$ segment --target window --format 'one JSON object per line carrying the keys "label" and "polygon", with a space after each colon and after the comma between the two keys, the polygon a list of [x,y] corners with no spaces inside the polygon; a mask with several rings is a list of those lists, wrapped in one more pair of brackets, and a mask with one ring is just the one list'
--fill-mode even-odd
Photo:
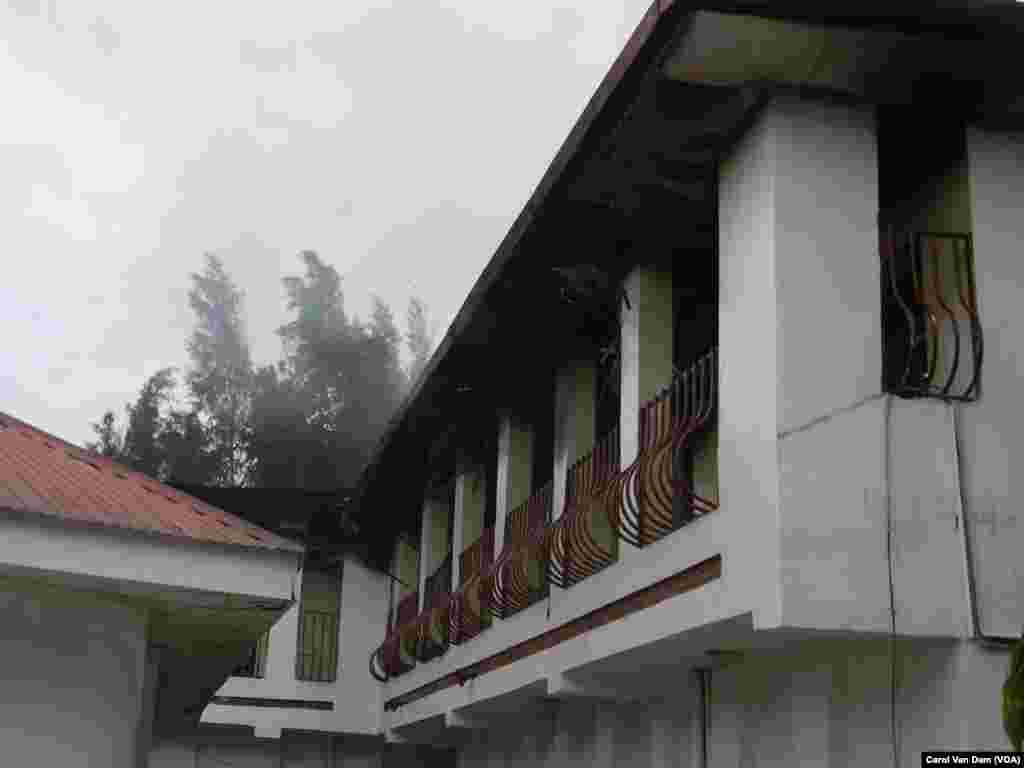
{"label": "window", "polygon": [[[975,292],[973,245],[965,127],[945,106],[934,115],[926,105],[913,108],[884,108],[878,114],[882,344],[883,391],[910,398],[927,397],[948,400],[974,400],[979,392],[983,342]],[[929,140],[921,142],[921,127],[927,124]]]}
{"label": "window", "polygon": [[296,673],[297,680],[320,682],[334,682],[337,677],[341,570],[339,565],[312,562],[308,562],[302,574],[302,591],[300,603]]}

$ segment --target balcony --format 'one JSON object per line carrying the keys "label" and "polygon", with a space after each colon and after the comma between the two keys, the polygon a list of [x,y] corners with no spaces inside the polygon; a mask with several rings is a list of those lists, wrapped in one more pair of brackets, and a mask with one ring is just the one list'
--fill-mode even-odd
{"label": "balcony", "polygon": [[370,660],[370,673],[377,681],[382,683],[406,673],[414,667],[416,648],[415,619],[418,613],[419,593],[413,592],[400,600],[395,610],[393,621],[389,622],[384,643],[375,650]]}
{"label": "balcony", "polygon": [[478,539],[466,548],[460,556],[460,585],[451,602],[449,641],[454,645],[460,645],[471,640],[491,625],[491,592],[486,587],[483,581],[484,574],[489,570],[494,558],[494,528],[486,528]]}
{"label": "balcony", "polygon": [[334,682],[337,676],[338,639],[339,625],[338,615],[332,612],[304,609],[300,614],[298,645],[298,651],[296,661],[296,679],[301,681],[322,682]]}
{"label": "balcony", "polygon": [[886,391],[906,398],[925,397],[947,400],[972,401],[978,397],[983,354],[982,328],[977,309],[974,280],[972,236],[966,233],[913,232],[899,237],[882,237],[883,354]]}
{"label": "balcony", "polygon": [[[392,709],[503,666],[566,641],[712,579],[720,573],[721,559],[714,557],[676,574],[661,547],[655,572],[668,571],[671,577],[631,586],[637,579],[628,570],[622,572],[622,542],[632,545],[631,559],[695,520],[718,509],[718,498],[695,487],[693,464],[697,443],[715,427],[717,412],[717,351],[714,347],[673,377],[672,383],[641,408],[638,431],[638,456],[624,468],[620,459],[620,430],[612,429],[567,471],[566,500],[560,515],[554,517],[552,484],[540,489],[507,516],[502,551],[493,559],[493,530],[488,530],[460,556],[460,586],[454,594],[444,596],[439,589],[419,614],[397,630],[434,643],[429,659],[437,659],[453,646],[465,646],[469,658],[478,660],[388,702]],[[477,658],[515,633],[517,618],[538,602],[555,597],[559,615],[571,620],[526,642],[509,642],[497,653]],[[531,613],[521,627],[546,627],[552,620],[550,603],[547,615]],[[579,585],[588,580],[600,580],[581,602],[573,599]],[[501,619],[502,631],[489,641],[483,640],[495,619]],[[374,655],[385,658],[390,639]],[[583,607],[596,601],[598,610],[587,612]]]}
{"label": "balcony", "polygon": [[417,621],[419,627],[416,659],[422,662],[429,661],[443,654],[448,649],[449,639],[450,605],[452,576],[452,558],[450,552],[439,567],[425,580],[424,593],[424,607]]}

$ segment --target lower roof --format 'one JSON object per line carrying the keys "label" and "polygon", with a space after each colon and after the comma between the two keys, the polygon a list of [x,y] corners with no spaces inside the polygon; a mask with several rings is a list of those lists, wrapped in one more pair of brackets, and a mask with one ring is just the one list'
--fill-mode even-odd
{"label": "lower roof", "polygon": [[0,411],[0,513],[37,515],[66,523],[136,531],[180,539],[263,550],[303,551],[301,545],[108,459],[82,449]]}

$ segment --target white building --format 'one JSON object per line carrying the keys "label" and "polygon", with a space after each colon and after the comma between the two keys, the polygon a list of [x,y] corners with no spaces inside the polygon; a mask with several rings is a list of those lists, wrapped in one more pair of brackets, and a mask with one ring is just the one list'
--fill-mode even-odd
{"label": "white building", "polygon": [[[196,729],[160,741],[151,766],[404,764],[653,766],[914,765],[928,749],[1006,749],[999,705],[1009,643],[1024,628],[1024,592],[1015,464],[1024,421],[1013,400],[1023,371],[1020,241],[1024,240],[1024,90],[1014,66],[1024,35],[1024,7],[1008,0],[907,2],[879,9],[849,2],[682,3],[658,0],[646,14],[474,288],[419,383],[389,428],[357,491],[357,519],[393,544],[389,576],[344,553],[331,566],[339,598],[327,680],[301,680],[302,655],[324,655],[303,640],[302,598],[260,644],[250,677],[228,679]],[[309,560],[302,589],[335,595]],[[121,558],[109,568],[147,567]]]}
{"label": "white building", "polygon": [[384,634],[387,615],[388,569],[374,566],[381,543],[372,529],[357,537],[344,527],[346,493],[322,493],[291,489],[230,489],[181,486],[182,490],[276,532],[301,540],[307,547],[301,569],[296,575],[296,600],[278,622],[252,646],[249,655],[215,693],[196,727],[157,744],[150,756],[150,768],[213,768],[217,766],[300,766],[307,767],[452,765],[455,759],[450,750],[384,743],[380,723],[382,704],[380,685],[369,675],[368,656]]}
{"label": "white building", "polygon": [[0,724],[0,765],[30,768],[53,766],[115,768],[146,765],[151,744],[190,730],[212,694],[253,644],[292,603],[302,549],[299,545],[0,413]]}
{"label": "white building", "polygon": [[930,749],[1007,749],[999,705],[1010,643],[1024,628],[1024,536],[1015,471],[1024,418],[1014,404],[1024,366],[1024,319],[1017,300],[1024,275],[1024,90],[1014,66],[1024,34],[1024,6],[996,1],[871,5],[848,3],[654,3],[469,296],[361,482],[359,503],[404,532],[395,554],[396,576],[417,586],[395,590],[388,639],[373,653],[384,704],[381,726],[391,741],[454,745],[461,765],[914,765]]}

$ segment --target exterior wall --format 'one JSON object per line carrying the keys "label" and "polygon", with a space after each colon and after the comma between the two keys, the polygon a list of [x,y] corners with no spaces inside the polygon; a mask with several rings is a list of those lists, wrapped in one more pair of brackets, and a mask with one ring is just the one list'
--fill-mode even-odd
{"label": "exterior wall", "polygon": [[[810,765],[837,766],[893,765],[892,726],[894,720],[901,765],[918,765],[920,752],[927,749],[1007,749],[1001,725],[1000,686],[1006,674],[1007,656],[958,641],[901,640],[891,647],[886,639],[806,641],[785,651],[747,657],[734,664],[712,670],[710,677],[709,767]],[[520,718],[503,727],[476,732],[459,754],[459,768],[522,766],[699,766],[701,721],[698,690],[692,679],[668,698],[629,703],[569,701],[554,708],[539,708],[532,718]],[[896,708],[890,708],[890,669],[894,660],[896,672]]]}
{"label": "exterior wall", "polygon": [[785,433],[840,408],[847,407],[879,392],[881,379],[880,266],[878,251],[878,166],[873,112],[869,109],[851,109],[787,100],[771,107],[766,117],[773,129],[774,168],[772,174],[773,195],[769,210],[774,219],[774,251],[778,322],[778,431]]}
{"label": "exterior wall", "polygon": [[495,554],[501,551],[504,539],[505,521],[509,513],[530,496],[531,434],[529,430],[509,417],[504,417],[499,424],[496,510],[495,533]]}
{"label": "exterior wall", "polygon": [[478,539],[483,529],[486,502],[485,473],[482,468],[477,468],[472,472],[465,475],[465,483],[463,517],[464,524],[463,539],[463,549]]}
{"label": "exterior wall", "polygon": [[570,363],[557,374],[555,385],[555,406],[553,498],[553,517],[557,518],[564,510],[566,471],[593,447],[595,439],[595,415],[596,367],[590,362],[575,361]]}
{"label": "exterior wall", "polygon": [[419,567],[418,566],[418,552],[404,540],[399,540],[396,544],[396,569],[395,574],[400,580],[400,598],[412,593],[417,588]]}
{"label": "exterior wall", "polygon": [[[964,636],[969,630],[956,454],[949,406],[927,401],[885,403],[880,394],[880,281],[875,218],[878,206],[875,142],[871,115],[865,111],[794,102],[772,104],[724,167],[722,189],[722,323],[721,464],[723,508],[735,509],[739,491],[747,507],[755,503],[755,479],[736,476],[741,451],[748,467],[755,464],[750,424],[765,424],[765,402],[748,381],[770,382],[766,371],[741,383],[733,379],[734,366],[752,366],[751,360],[736,361],[737,352],[756,358],[762,345],[740,337],[741,325],[758,334],[756,314],[777,312],[776,411],[779,510],[777,533],[767,518],[756,521],[765,537],[746,536],[758,549],[731,538],[729,560],[741,549],[746,573],[767,582],[753,602],[763,613],[776,604],[775,620],[760,619],[762,626],[889,632],[891,588],[896,631],[921,635]],[[941,185],[925,216],[931,225],[964,223],[962,174],[952,173]],[[756,462],[770,484],[772,471],[762,444]],[[1011,577],[1006,591],[1019,590],[1020,582]],[[761,500],[774,498],[769,485]],[[734,221],[749,225],[733,232]],[[778,583],[772,580],[778,555]],[[892,582],[888,553],[892,548]]]}
{"label": "exterior wall", "polygon": [[147,701],[146,662],[146,614],[121,604],[86,593],[55,590],[13,591],[5,584],[0,587],[0,614],[5,629],[0,634],[0,678],[4,695],[0,698],[0,742],[4,764],[23,766],[53,766],[109,768],[136,767],[137,750],[143,749],[150,724],[140,722],[151,709]]}
{"label": "exterior wall", "polygon": [[773,211],[777,160],[774,121],[763,116],[722,162],[719,178],[719,471],[721,479],[720,511],[715,514],[726,522],[722,535],[726,548],[723,581],[746,594],[754,612],[755,625],[777,626],[781,609],[778,579],[779,488],[776,446],[779,379],[777,350],[778,308],[776,289],[776,218]]}
{"label": "exterior wall", "polygon": [[505,768],[531,768],[535,766],[592,766],[596,768],[617,768],[621,766],[641,766],[655,768],[698,766],[697,697],[695,688],[668,700],[656,700],[627,704],[590,700],[568,700],[515,719],[506,727],[477,731],[459,754],[458,768],[490,766]]}
{"label": "exterior wall", "polygon": [[332,701],[333,711],[238,706],[212,704],[203,712],[203,723],[244,725],[257,728],[259,733],[276,736],[284,729],[327,731],[350,734],[375,734],[380,731],[381,687],[369,674],[366,661],[385,635],[388,600],[388,581],[386,576],[372,572],[353,559],[347,559],[342,570],[338,677],[335,683],[296,681],[295,662],[297,647],[297,606],[293,606],[270,632],[266,675],[263,679],[231,677],[217,693],[222,696]]}
{"label": "exterior wall", "polygon": [[118,591],[151,594],[166,593],[170,598],[187,593],[206,593],[212,596],[228,594],[288,600],[293,596],[300,557],[299,553],[216,546],[125,531],[74,526],[5,516],[0,519],[0,572],[9,569],[29,569],[35,572],[46,572],[57,578],[86,587],[116,586]]}
{"label": "exterior wall", "polygon": [[892,400],[887,420],[885,399],[875,399],[811,428],[779,440],[784,523],[781,542],[784,626],[886,632],[890,630],[888,541],[891,530],[892,572],[896,632],[920,635],[965,636],[969,630],[964,573],[961,517],[950,411],[947,405],[938,402]]}
{"label": "exterior wall", "polygon": [[654,269],[645,266],[637,268],[627,279],[624,287],[632,308],[621,308],[621,340],[622,344],[621,377],[621,456],[623,465],[627,465],[635,459],[638,449],[639,408],[671,382],[673,371],[673,277],[671,271]]}
{"label": "exterior wall", "polygon": [[381,739],[347,738],[332,735],[287,732],[278,740],[257,739],[242,729],[205,729],[188,740],[169,741],[157,745],[150,754],[148,768],[223,768],[229,766],[252,768],[418,768],[422,766],[441,768],[454,767],[455,755],[451,751],[408,745],[383,744]]}
{"label": "exterior wall", "polygon": [[1021,201],[1024,197],[1024,135],[999,134],[973,130],[968,133],[969,174],[975,244],[976,286],[985,342],[985,354],[980,401],[961,407],[961,427],[965,494],[968,499],[981,629],[988,634],[1018,637],[1024,624],[1024,566],[1020,554],[1024,540],[1024,522],[1019,511],[1022,492],[1018,459],[1024,452],[1024,418],[1019,399],[1024,372],[1024,312],[1020,299],[1024,285],[1024,262],[1021,258],[1024,239],[1024,219],[1021,215]]}

